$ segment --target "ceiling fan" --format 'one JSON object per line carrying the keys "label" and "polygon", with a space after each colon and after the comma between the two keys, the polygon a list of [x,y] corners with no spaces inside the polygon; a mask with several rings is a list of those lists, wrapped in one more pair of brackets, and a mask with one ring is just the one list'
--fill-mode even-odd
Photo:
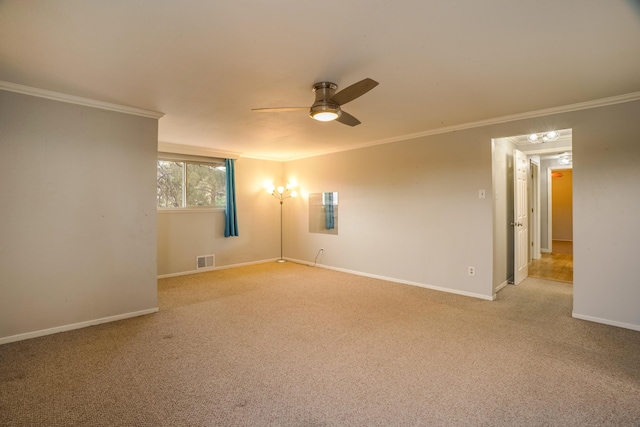
{"label": "ceiling fan", "polygon": [[349,126],[355,126],[361,123],[358,119],[342,110],[341,106],[363,95],[378,85],[379,83],[369,78],[366,78],[336,93],[338,87],[335,83],[329,82],[319,82],[314,84],[312,88],[315,95],[315,103],[310,107],[289,107],[263,108],[251,109],[255,112],[277,112],[290,111],[309,110],[309,114],[313,119],[321,121],[330,121],[335,120]]}

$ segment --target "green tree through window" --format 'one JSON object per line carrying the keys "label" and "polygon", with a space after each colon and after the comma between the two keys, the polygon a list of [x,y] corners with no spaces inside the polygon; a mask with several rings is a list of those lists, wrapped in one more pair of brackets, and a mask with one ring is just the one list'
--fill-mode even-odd
{"label": "green tree through window", "polygon": [[158,160],[157,165],[157,208],[211,207],[224,207],[226,202],[226,184],[225,169],[223,165],[211,163],[202,163],[186,161]]}
{"label": "green tree through window", "polygon": [[204,164],[195,164],[187,163],[187,206],[201,206],[224,207],[226,202],[225,181],[225,176],[224,167]]}

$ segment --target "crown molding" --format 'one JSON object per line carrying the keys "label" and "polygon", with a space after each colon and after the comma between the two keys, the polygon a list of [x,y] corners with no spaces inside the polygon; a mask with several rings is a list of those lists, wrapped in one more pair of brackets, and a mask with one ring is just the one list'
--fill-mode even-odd
{"label": "crown molding", "polygon": [[346,151],[380,145],[434,135],[499,124],[551,115],[571,112],[607,106],[640,100],[640,92],[634,92],[632,93],[562,106],[494,118],[434,129],[426,131],[398,136],[369,142],[357,145],[344,149],[323,152],[280,160],[282,161],[289,161]]}
{"label": "crown molding", "polygon": [[404,135],[381,140],[374,141],[354,148],[358,148],[395,142],[433,135],[446,133],[475,128],[534,118],[551,115],[571,112],[636,101],[640,100],[640,92],[636,92],[627,94],[595,100],[579,103],[522,113],[504,116],[440,128],[427,131]]}
{"label": "crown molding", "polygon": [[12,83],[8,82],[0,81],[0,90],[8,91],[47,99],[74,104],[112,111],[155,119],[159,119],[164,116],[164,113],[133,107],[119,105],[61,93]]}

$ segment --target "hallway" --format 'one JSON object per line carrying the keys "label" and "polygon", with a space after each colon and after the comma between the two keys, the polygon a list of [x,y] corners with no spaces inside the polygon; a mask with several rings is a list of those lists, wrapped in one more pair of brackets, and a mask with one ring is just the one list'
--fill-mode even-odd
{"label": "hallway", "polygon": [[558,241],[553,240],[553,253],[542,253],[542,257],[537,260],[533,260],[529,267],[529,277],[541,278],[545,279],[573,283],[573,253],[572,242]]}

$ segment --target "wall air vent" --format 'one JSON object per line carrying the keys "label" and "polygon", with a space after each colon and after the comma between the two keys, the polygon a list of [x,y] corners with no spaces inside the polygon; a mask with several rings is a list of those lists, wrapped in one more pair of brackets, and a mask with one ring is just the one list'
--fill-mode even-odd
{"label": "wall air vent", "polygon": [[197,270],[208,269],[215,267],[215,255],[210,255],[196,256],[196,268]]}

